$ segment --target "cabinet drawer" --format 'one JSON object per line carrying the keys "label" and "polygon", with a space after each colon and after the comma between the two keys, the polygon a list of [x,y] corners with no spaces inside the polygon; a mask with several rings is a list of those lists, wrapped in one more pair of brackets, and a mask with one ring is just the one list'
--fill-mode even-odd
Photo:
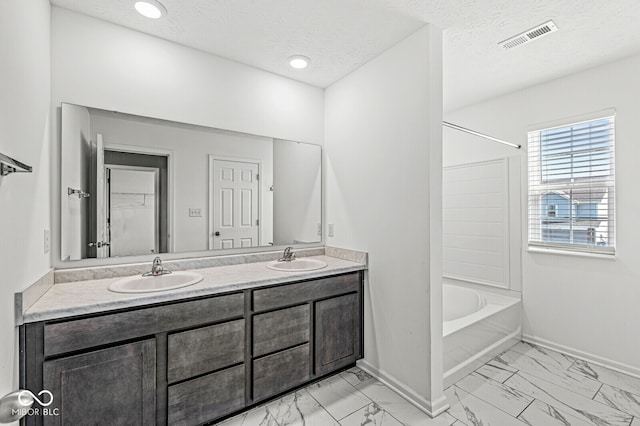
{"label": "cabinet drawer", "polygon": [[245,369],[243,364],[222,371],[168,387],[168,425],[194,425],[210,421],[240,409],[244,407],[245,401]]}
{"label": "cabinet drawer", "polygon": [[253,361],[253,391],[254,401],[269,397],[296,386],[305,382],[309,379],[310,362],[309,343],[301,346],[273,354]]}
{"label": "cabinet drawer", "polygon": [[254,311],[261,311],[273,309],[280,307],[302,303],[312,300],[323,298],[356,291],[360,288],[360,272],[348,274],[320,279],[258,290],[253,292],[253,303]]}
{"label": "cabinet drawer", "polygon": [[242,316],[244,312],[244,297],[243,293],[239,293],[149,308],[143,308],[130,311],[59,323],[44,325],[44,349],[45,357],[125,340],[133,339],[175,329],[193,327],[203,323],[212,322],[229,318]]}
{"label": "cabinet drawer", "polygon": [[243,362],[245,346],[245,322],[243,319],[168,335],[168,381],[171,383],[223,368],[238,363]]}
{"label": "cabinet drawer", "polygon": [[309,341],[310,331],[310,305],[303,305],[262,314],[255,315],[253,318],[253,355],[256,357],[307,342]]}

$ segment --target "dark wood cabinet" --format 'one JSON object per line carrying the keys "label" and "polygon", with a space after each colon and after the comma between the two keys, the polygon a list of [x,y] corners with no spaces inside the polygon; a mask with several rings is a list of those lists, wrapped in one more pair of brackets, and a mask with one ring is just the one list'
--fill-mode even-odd
{"label": "dark wood cabinet", "polygon": [[310,355],[309,343],[304,345],[282,351],[257,359],[253,361],[253,399],[257,401],[280,393],[308,381],[310,377],[309,367]]}
{"label": "dark wood cabinet", "polygon": [[145,341],[128,344],[45,362],[43,366],[43,389],[49,390],[53,396],[53,402],[49,409],[52,413],[56,408],[61,415],[44,415],[44,425],[59,425],[104,424],[107,418],[110,425],[156,425],[156,348],[154,339]]}
{"label": "dark wood cabinet", "polygon": [[245,321],[243,319],[168,335],[168,359],[167,366],[168,370],[167,377],[169,383],[182,380],[230,366],[244,361],[245,351]]}
{"label": "dark wood cabinet", "polygon": [[20,387],[37,393],[44,388],[52,392],[58,416],[27,416],[22,423],[28,425],[75,425],[79,424],[142,425],[195,425],[214,421],[351,365],[362,356],[362,310],[363,272],[345,274],[233,292],[171,303],[66,319],[24,324],[20,329]]}
{"label": "dark wood cabinet", "polygon": [[360,324],[361,318],[359,314],[359,296],[356,292],[348,295],[335,297],[317,302],[315,308],[315,364],[316,374],[322,375],[353,363],[358,359],[361,351]]}
{"label": "dark wood cabinet", "polygon": [[192,327],[205,323],[211,323],[233,317],[241,317],[244,313],[244,296],[241,292],[227,295],[140,309],[62,322],[47,323],[44,327],[45,356],[53,356],[72,351],[79,350],[121,341],[139,338],[153,334]]}
{"label": "dark wood cabinet", "polygon": [[310,304],[298,306],[256,315],[253,318],[253,356],[257,357],[280,350],[288,348],[299,344],[308,342],[310,335]]}
{"label": "dark wood cabinet", "polygon": [[237,366],[169,387],[168,394],[168,425],[197,425],[220,417],[243,408],[245,404],[245,371],[244,366]]}

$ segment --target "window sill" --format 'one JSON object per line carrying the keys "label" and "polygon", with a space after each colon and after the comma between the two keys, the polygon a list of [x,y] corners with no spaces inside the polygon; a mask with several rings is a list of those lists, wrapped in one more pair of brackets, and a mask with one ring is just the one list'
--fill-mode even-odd
{"label": "window sill", "polygon": [[605,253],[601,253],[585,252],[575,251],[563,250],[552,248],[528,247],[526,252],[533,253],[549,254],[558,255],[574,256],[578,257],[595,258],[610,260],[616,260],[616,254],[614,253],[609,254]]}

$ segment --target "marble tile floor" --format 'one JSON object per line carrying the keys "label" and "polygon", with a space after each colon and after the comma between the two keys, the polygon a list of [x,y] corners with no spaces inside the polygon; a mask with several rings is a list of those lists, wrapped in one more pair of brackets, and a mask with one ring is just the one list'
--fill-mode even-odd
{"label": "marble tile floor", "polygon": [[433,420],[389,388],[356,367],[292,393],[223,422],[223,426],[284,426],[293,425],[316,426],[482,426],[640,426],[640,379],[534,345],[522,342],[504,352],[445,390],[451,408]]}
{"label": "marble tile floor", "polygon": [[415,407],[389,388],[358,368],[355,367],[296,391],[220,423],[221,426],[356,426],[364,425],[371,426],[450,426],[458,420],[447,413],[433,419]]}
{"label": "marble tile floor", "polygon": [[455,426],[477,426],[482,425],[513,426],[640,426],[640,378],[630,376],[538,346],[521,342],[493,359],[456,383],[445,391],[451,406],[447,412],[461,422]]}

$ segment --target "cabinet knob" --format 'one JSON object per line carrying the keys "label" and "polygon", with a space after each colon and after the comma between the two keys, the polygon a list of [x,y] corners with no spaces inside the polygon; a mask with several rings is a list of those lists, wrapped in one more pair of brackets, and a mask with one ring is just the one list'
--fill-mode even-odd
{"label": "cabinet knob", "polygon": [[214,236],[220,236],[220,232],[218,231],[217,230],[214,234]]}

